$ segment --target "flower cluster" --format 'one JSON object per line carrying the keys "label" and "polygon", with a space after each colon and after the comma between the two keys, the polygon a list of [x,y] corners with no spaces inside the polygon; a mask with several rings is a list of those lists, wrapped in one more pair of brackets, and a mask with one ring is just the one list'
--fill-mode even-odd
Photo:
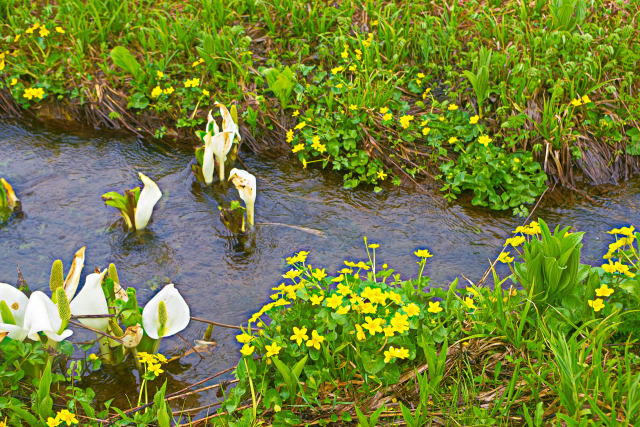
{"label": "flower cluster", "polygon": [[23,97],[29,100],[31,100],[34,98],[39,99],[43,99],[45,92],[44,94],[44,90],[45,89],[37,87],[39,88],[27,88],[24,90]]}
{"label": "flower cluster", "polygon": [[65,425],[69,426],[73,424],[78,424],[79,422],[75,415],[66,409],[62,409],[57,413],[55,418],[52,417],[48,417],[46,424],[49,427],[56,427],[61,425]]}
{"label": "flower cluster", "polygon": [[158,353],[156,354],[152,354],[144,352],[138,352],[137,355],[139,361],[144,365],[145,371],[154,375],[154,376],[158,376],[165,371],[160,367],[164,364],[168,361],[164,355]]}

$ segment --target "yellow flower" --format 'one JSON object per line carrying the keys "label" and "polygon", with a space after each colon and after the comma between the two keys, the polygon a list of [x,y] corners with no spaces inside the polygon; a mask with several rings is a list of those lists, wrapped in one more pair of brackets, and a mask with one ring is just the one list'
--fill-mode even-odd
{"label": "yellow flower", "polygon": [[350,110],[354,111],[358,109],[357,105],[353,104],[352,103],[349,107],[349,111]]}
{"label": "yellow flower", "polygon": [[514,259],[513,257],[509,257],[510,252],[503,252],[499,255],[498,259],[500,262],[505,263],[510,263],[514,261]]}
{"label": "yellow flower", "polygon": [[407,314],[403,314],[396,312],[394,316],[390,322],[394,330],[401,334],[409,330],[408,316]]}
{"label": "yellow flower", "polygon": [[296,341],[298,345],[301,345],[302,341],[308,339],[308,336],[306,335],[307,329],[306,327],[298,328],[294,326],[293,329],[293,335],[291,335],[290,340],[295,341]]}
{"label": "yellow flower", "polygon": [[412,115],[403,115],[400,119],[400,123],[402,127],[406,129],[407,128],[409,127],[410,123],[414,118],[414,116]]}
{"label": "yellow flower", "polygon": [[402,300],[402,299],[401,295],[393,291],[390,291],[385,293],[386,297],[390,300],[396,304],[401,304]]}
{"label": "yellow flower", "polygon": [[621,234],[626,236],[633,237],[633,232],[635,231],[635,227],[632,225],[628,227],[616,228],[615,228],[610,231],[606,232],[609,234]]}
{"label": "yellow flower", "polygon": [[389,110],[389,108],[387,107],[381,107],[379,110],[380,113],[382,114],[386,114]]}
{"label": "yellow flower", "polygon": [[458,110],[458,106],[455,104],[450,104],[449,103],[448,108],[449,111],[453,111]]}
{"label": "yellow flower", "polygon": [[371,21],[371,26],[377,26],[379,24],[379,20],[373,20],[375,21]]}
{"label": "yellow flower", "polygon": [[347,59],[349,55],[348,56],[348,52],[349,51],[345,50],[341,53],[341,57],[344,59]]}
{"label": "yellow flower", "polygon": [[393,337],[395,333],[395,329],[391,326],[387,326],[383,328],[383,332],[386,338],[387,337]]}
{"label": "yellow flower", "polygon": [[333,74],[334,75],[339,73],[344,70],[344,68],[343,66],[339,66],[331,69],[331,74]]}
{"label": "yellow flower", "polygon": [[169,95],[173,93],[176,90],[172,87],[174,86],[171,86],[163,90],[163,92],[165,95]]}
{"label": "yellow flower", "polygon": [[158,376],[162,373],[165,371],[161,369],[161,365],[160,364],[156,364],[150,363],[147,366],[148,370],[156,376]]}
{"label": "yellow flower", "polygon": [[474,303],[474,301],[472,298],[466,297],[465,297],[463,301],[463,302],[468,309],[475,309],[477,308]]}
{"label": "yellow flower", "polygon": [[363,303],[359,305],[359,311],[363,313],[364,314],[375,314],[377,310],[377,306],[370,302],[366,302],[368,303]]}
{"label": "yellow flower", "polygon": [[383,170],[379,170],[377,173],[377,177],[382,180],[386,180],[384,179],[388,176],[387,175]]}
{"label": "yellow flower", "polygon": [[379,318],[373,319],[369,316],[365,316],[365,323],[361,325],[365,330],[366,328],[372,337],[377,332],[382,332],[382,325],[384,322],[384,320]]}
{"label": "yellow flower", "polygon": [[297,117],[299,114],[299,110],[295,110],[292,114],[292,117]]}
{"label": "yellow flower", "polygon": [[203,89],[202,91],[203,95],[208,97],[209,95],[210,97],[210,93],[207,89]]}
{"label": "yellow flower", "polygon": [[336,311],[336,313],[342,315],[346,314],[350,311],[351,307],[352,306],[348,305],[346,306],[340,306]]}
{"label": "yellow flower", "polygon": [[[47,420],[46,425],[49,427],[56,427],[60,425],[61,421],[59,418],[48,417]],[[6,427],[6,423],[5,425],[2,427]]]}
{"label": "yellow flower", "polygon": [[194,78],[192,79],[188,79],[184,82],[184,86],[185,88],[194,87],[194,88],[199,86],[200,84],[200,79],[198,78]]}
{"label": "yellow flower", "polygon": [[588,96],[589,95],[586,95],[582,96],[581,101],[584,103],[582,104],[587,104],[591,102],[592,102]]}
{"label": "yellow flower", "polygon": [[384,120],[382,121],[387,121],[391,120],[393,116],[392,115],[391,113],[388,113],[384,114],[382,118]]}
{"label": "yellow flower", "polygon": [[575,107],[582,105],[582,102],[580,98],[576,98],[571,100],[571,105]]}
{"label": "yellow flower", "polygon": [[420,258],[429,258],[433,256],[429,251],[428,249],[420,249],[416,251],[415,250],[414,255]]}
{"label": "yellow flower", "polygon": [[93,353],[92,352],[89,356],[89,360],[94,361],[99,359],[97,355]]}
{"label": "yellow flower", "polygon": [[291,129],[287,131],[286,136],[286,142],[290,143],[291,142],[293,141],[293,129],[292,131]]}
{"label": "yellow flower", "polygon": [[159,86],[155,86],[157,87],[154,87],[151,93],[151,97],[154,98],[156,98],[162,94],[163,92],[162,88]]}
{"label": "yellow flower", "polygon": [[55,31],[61,34],[64,34],[66,32],[62,27],[58,26],[56,26],[55,29]]}
{"label": "yellow flower", "polygon": [[349,287],[349,286],[341,284],[338,284],[337,287],[337,293],[341,294],[339,295],[347,296],[351,294],[352,294],[352,290]]}
{"label": "yellow flower", "polygon": [[241,349],[240,351],[242,355],[247,356],[251,355],[254,352],[255,348],[255,347],[248,344],[245,344]]}
{"label": "yellow flower", "polygon": [[270,357],[273,356],[278,355],[282,347],[277,344],[278,343],[274,343],[270,345],[266,345],[265,348],[267,350],[266,357]]}
{"label": "yellow flower", "polygon": [[156,73],[157,78],[162,79],[166,76],[164,74],[163,72],[158,70]]}
{"label": "yellow flower", "polygon": [[342,296],[336,294],[332,294],[329,298],[326,299],[327,306],[330,308],[335,309],[340,305],[341,305],[343,299]]}
{"label": "yellow flower", "polygon": [[362,327],[358,324],[356,324],[355,327],[357,332],[356,334],[356,338],[360,341],[362,341],[366,339],[366,335]]}
{"label": "yellow flower", "polygon": [[246,344],[252,341],[255,337],[245,333],[241,334],[236,336],[236,340],[240,343]]}
{"label": "yellow flower", "polygon": [[314,329],[312,332],[312,336],[311,339],[306,342],[307,347],[313,347],[317,350],[321,349],[320,348],[320,344],[326,339],[318,334],[317,330]]}
{"label": "yellow flower", "polygon": [[594,312],[598,312],[604,308],[604,303],[602,299],[598,298],[594,300],[588,300],[588,305],[593,308]]}
{"label": "yellow flower", "polygon": [[600,288],[596,289],[596,296],[601,297],[608,297],[615,292],[614,291],[614,290],[610,288],[605,284],[602,284]]}
{"label": "yellow flower", "polygon": [[470,124],[477,124],[479,119],[479,116],[477,115],[473,115],[475,116],[470,117]]}
{"label": "yellow flower", "polygon": [[514,247],[516,247],[523,243],[525,241],[525,237],[523,236],[517,236],[515,237],[509,238],[505,241],[504,246],[510,245]]}
{"label": "yellow flower", "polygon": [[319,305],[324,298],[324,296],[322,295],[312,295],[310,298],[312,305]]}
{"label": "yellow flower", "polygon": [[405,314],[406,312],[409,317],[412,317],[420,313],[420,308],[414,303],[412,303],[404,307]]}
{"label": "yellow flower", "polygon": [[49,35],[50,33],[50,31],[44,26],[42,26],[39,31],[40,38],[41,37],[45,37]]}
{"label": "yellow flower", "polygon": [[396,348],[390,345],[389,349],[384,352],[384,356],[385,356],[384,362],[387,363],[392,359],[395,357],[402,359],[406,359],[409,355],[408,349],[402,347]]}
{"label": "yellow flower", "polygon": [[427,133],[429,133],[431,129],[429,127],[425,127],[423,128],[422,129],[422,134],[425,136],[429,134]]}
{"label": "yellow flower", "polygon": [[443,309],[440,305],[440,301],[436,301],[436,302],[429,301],[429,305],[428,312],[436,314],[442,311]]}
{"label": "yellow flower", "polygon": [[315,269],[311,275],[319,281],[320,281],[326,277],[325,269],[324,268],[322,269]]}
{"label": "yellow flower", "polygon": [[439,121],[445,121],[445,117],[442,115],[441,115],[438,117]]}
{"label": "yellow flower", "polygon": [[301,122],[297,124],[297,125],[293,128],[297,130],[302,129],[306,126],[306,121],[301,121]]}
{"label": "yellow flower", "polygon": [[482,145],[486,147],[488,146],[488,145],[492,140],[489,136],[485,135],[483,135],[478,138],[478,142]]}
{"label": "yellow flower", "polygon": [[192,63],[192,67],[195,67],[203,63],[204,61],[205,60],[201,58],[197,60]]}
{"label": "yellow flower", "polygon": [[16,85],[18,82],[17,78],[12,78],[10,84],[12,86]]}
{"label": "yellow flower", "polygon": [[157,359],[160,363],[167,363],[167,360],[165,356],[159,353],[158,353],[155,355]]}
{"label": "yellow flower", "polygon": [[423,101],[427,97],[431,90],[431,88],[427,88],[422,95],[422,96]]}
{"label": "yellow flower", "polygon": [[75,416],[75,415],[66,409],[63,409],[57,413],[56,418],[60,420],[60,421],[64,421],[67,425],[75,424],[79,423],[78,419]]}
{"label": "yellow flower", "polygon": [[448,141],[449,144],[456,144],[454,143],[458,142],[458,138],[456,137],[450,137]]}

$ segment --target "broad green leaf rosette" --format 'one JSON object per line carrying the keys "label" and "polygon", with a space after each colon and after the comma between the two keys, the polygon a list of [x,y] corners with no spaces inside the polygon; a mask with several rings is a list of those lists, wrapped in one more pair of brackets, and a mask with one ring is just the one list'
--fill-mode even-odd
{"label": "broad green leaf rosette", "polygon": [[131,190],[126,190],[124,195],[114,192],[109,192],[101,195],[106,205],[114,207],[119,210],[129,229],[141,230],[145,228],[150,220],[154,207],[162,196],[162,193],[157,184],[144,174],[138,173],[140,179],[144,185],[142,191],[137,187]]}

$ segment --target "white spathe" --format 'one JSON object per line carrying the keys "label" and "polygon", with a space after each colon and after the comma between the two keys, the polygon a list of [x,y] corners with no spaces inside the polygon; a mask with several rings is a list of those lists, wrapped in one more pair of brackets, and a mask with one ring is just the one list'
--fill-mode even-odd
{"label": "white spathe", "polygon": [[144,187],[141,192],[135,210],[135,226],[136,230],[144,229],[147,225],[150,219],[155,205],[162,196],[162,193],[157,184],[145,175],[139,172],[139,177],[143,183]]}
{"label": "white spathe", "polygon": [[219,167],[219,178],[221,182],[224,181],[226,157],[230,150],[231,149],[232,141],[231,133],[227,132],[221,132],[211,138],[213,152],[215,156],[218,161]]}
{"label": "white spathe", "polygon": [[[186,328],[190,320],[190,311],[188,305],[173,284],[168,284],[149,301],[145,306],[142,314],[144,331],[150,338],[155,339],[174,335]],[[159,336],[159,330],[161,326],[159,320],[159,307],[162,300],[166,308],[167,319],[162,336]]]}
{"label": "white spathe", "polygon": [[[101,285],[107,271],[106,268],[103,272],[90,274],[86,277],[84,286],[70,303],[71,314],[76,316],[87,315],[107,315],[109,314],[107,301]],[[105,318],[80,318],[79,321],[86,326],[103,331],[107,331],[109,320],[106,316]]]}
{"label": "white spathe", "polygon": [[233,141],[235,135],[239,139],[237,140],[241,140],[239,129],[238,125],[234,122],[232,117],[228,109],[222,104],[218,102],[215,102],[215,106],[219,107],[221,115],[223,120],[222,125],[222,129],[224,133],[229,133],[229,147]]}
{"label": "white spathe", "polygon": [[64,283],[64,288],[68,301],[72,300],[76,292],[80,279],[81,272],[84,266],[85,252],[86,248],[87,247],[83,246],[75,253],[73,261]]}
{"label": "white spathe", "polygon": [[24,327],[27,331],[28,337],[33,340],[38,340],[38,333],[42,332],[50,339],[57,342],[61,341],[72,335],[73,331],[66,329],[59,334],[62,324],[62,320],[59,314],[58,307],[42,291],[36,291],[31,294],[24,317]]}
{"label": "white spathe", "polygon": [[14,319],[15,323],[7,323],[5,319],[0,318],[0,331],[4,331],[8,332],[8,337],[15,340],[23,341],[27,335],[27,330],[24,326],[24,320],[25,314],[29,300],[25,294],[13,286],[6,283],[0,283],[0,301],[4,301],[9,308]]}
{"label": "white spathe", "polygon": [[255,176],[248,172],[234,167],[230,172],[229,180],[231,180],[238,191],[241,198],[245,203],[247,214],[247,221],[252,228],[254,224],[254,207],[257,189],[256,186],[256,180]]}

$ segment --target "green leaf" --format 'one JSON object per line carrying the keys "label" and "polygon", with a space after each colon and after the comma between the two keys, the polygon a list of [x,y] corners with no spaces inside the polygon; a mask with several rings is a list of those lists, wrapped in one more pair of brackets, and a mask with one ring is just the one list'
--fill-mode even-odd
{"label": "green leaf", "polygon": [[133,75],[137,81],[141,82],[144,77],[144,73],[142,68],[136,59],[125,47],[121,46],[117,46],[112,49],[110,55],[114,63],[114,64],[122,68],[126,71]]}

